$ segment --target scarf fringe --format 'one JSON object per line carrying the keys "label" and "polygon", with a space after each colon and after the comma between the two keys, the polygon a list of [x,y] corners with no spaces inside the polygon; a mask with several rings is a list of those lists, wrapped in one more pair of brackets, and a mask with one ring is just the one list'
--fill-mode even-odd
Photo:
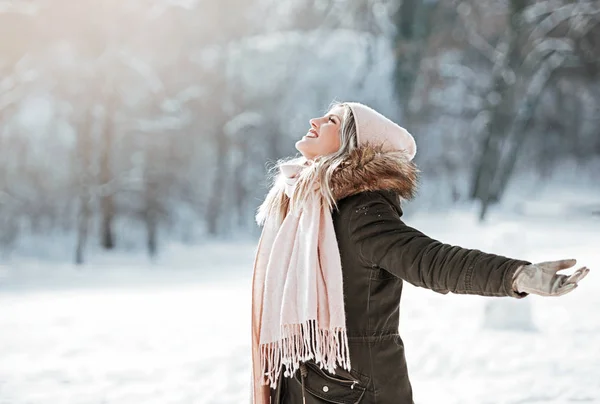
{"label": "scarf fringe", "polygon": [[262,384],[275,389],[277,385],[277,381],[280,375],[283,364],[286,369],[283,376],[291,377],[299,367],[301,361],[314,359],[321,369],[325,368],[330,372],[335,374],[336,361],[344,369],[349,371],[351,367],[346,329],[342,327],[335,327],[331,330],[319,329],[315,320],[308,320],[301,324],[286,324],[281,327],[282,339],[277,341],[260,345],[261,357],[261,367],[263,374]]}

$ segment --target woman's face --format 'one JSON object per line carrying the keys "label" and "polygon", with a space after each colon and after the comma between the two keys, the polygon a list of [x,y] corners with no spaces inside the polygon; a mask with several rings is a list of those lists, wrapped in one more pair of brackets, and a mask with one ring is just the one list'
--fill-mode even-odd
{"label": "woman's face", "polygon": [[336,106],[323,116],[318,118],[314,118],[310,120],[311,130],[295,144],[296,149],[307,159],[311,160],[318,156],[326,155],[334,153],[340,149],[340,132],[344,107],[342,106]]}

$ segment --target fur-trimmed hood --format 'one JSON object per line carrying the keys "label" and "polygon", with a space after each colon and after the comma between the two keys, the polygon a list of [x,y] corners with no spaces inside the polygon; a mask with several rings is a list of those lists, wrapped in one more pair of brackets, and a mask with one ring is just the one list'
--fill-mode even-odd
{"label": "fur-trimmed hood", "polygon": [[330,185],[336,201],[361,192],[382,190],[393,191],[404,199],[412,199],[416,193],[419,171],[414,163],[410,161],[404,152],[385,152],[378,146],[365,145],[351,151],[348,157],[333,173]]}

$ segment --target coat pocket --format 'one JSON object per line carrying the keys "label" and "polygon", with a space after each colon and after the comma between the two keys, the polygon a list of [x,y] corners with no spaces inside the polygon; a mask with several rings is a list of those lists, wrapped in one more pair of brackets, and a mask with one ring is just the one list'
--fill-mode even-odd
{"label": "coat pocket", "polygon": [[[307,394],[307,403],[315,404],[322,403],[353,404],[359,404],[365,393],[365,388],[360,381],[348,373],[332,375],[322,369],[313,361],[305,362],[307,374],[304,378],[304,388]],[[300,369],[294,375],[294,380],[297,381],[295,390],[301,392],[302,378]]]}

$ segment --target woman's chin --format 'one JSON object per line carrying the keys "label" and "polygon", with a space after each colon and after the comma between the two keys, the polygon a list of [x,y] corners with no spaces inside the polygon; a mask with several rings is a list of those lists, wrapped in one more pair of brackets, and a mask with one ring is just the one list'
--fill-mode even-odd
{"label": "woman's chin", "polygon": [[314,143],[312,138],[304,137],[296,142],[296,149],[303,155],[306,160],[312,160],[316,157],[320,155],[318,149],[318,145]]}
{"label": "woman's chin", "polygon": [[295,143],[295,147],[300,153],[304,154],[304,153],[306,149],[306,145],[304,139],[300,139]]}

